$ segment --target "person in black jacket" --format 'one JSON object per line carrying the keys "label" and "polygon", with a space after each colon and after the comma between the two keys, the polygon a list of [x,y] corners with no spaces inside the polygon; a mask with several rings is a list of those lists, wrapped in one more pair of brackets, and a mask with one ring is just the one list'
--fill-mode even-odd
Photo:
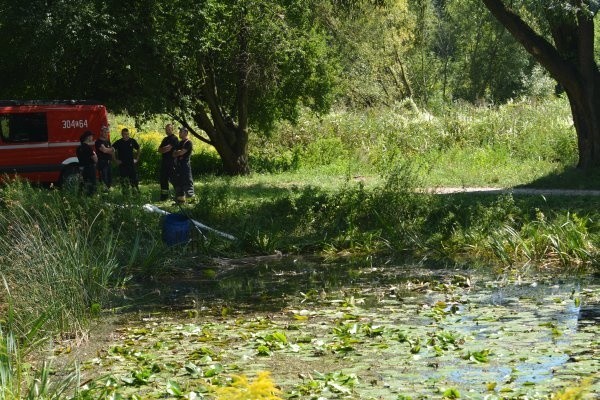
{"label": "person in black jacket", "polygon": [[138,181],[136,166],[139,160],[140,154],[140,147],[136,140],[130,137],[129,131],[127,128],[123,128],[121,132],[122,138],[113,143],[113,147],[115,150],[115,157],[119,170],[123,190],[126,191],[128,179],[130,185],[135,191],[139,192]]}
{"label": "person in black jacket", "polygon": [[90,131],[85,131],[80,138],[80,146],[76,149],[76,154],[78,158],[83,180],[83,184],[87,195],[93,195],[96,190],[96,163],[98,162],[98,158],[95,152],[94,147],[95,143],[94,142],[93,133]]}
{"label": "person in black jacket", "polygon": [[109,191],[112,185],[112,171],[111,162],[113,158],[114,150],[111,145],[109,138],[109,128],[106,126],[102,126],[100,136],[95,143],[95,149],[98,159],[97,167],[100,180],[104,185],[106,191]]}
{"label": "person in black jacket", "polygon": [[190,159],[193,149],[193,145],[188,136],[188,130],[182,126],[179,131],[179,136],[180,140],[173,152],[173,156],[175,164],[174,171],[174,177],[176,197],[176,203],[185,203],[186,197],[194,197],[194,186],[191,168]]}
{"label": "person in black jacket", "polygon": [[158,152],[161,153],[161,159],[159,175],[160,191],[160,200],[163,201],[169,199],[169,181],[174,187],[175,184],[172,178],[173,174],[174,164],[173,151],[179,142],[177,136],[174,134],[173,125],[169,123],[165,127],[166,137],[161,142],[158,148]]}

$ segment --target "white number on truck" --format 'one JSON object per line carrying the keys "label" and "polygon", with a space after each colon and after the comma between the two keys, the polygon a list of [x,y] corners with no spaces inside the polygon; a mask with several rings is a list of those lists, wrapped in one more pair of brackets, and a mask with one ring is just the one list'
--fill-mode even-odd
{"label": "white number on truck", "polygon": [[88,126],[88,121],[86,120],[62,120],[62,128],[64,129],[79,128],[87,128]]}

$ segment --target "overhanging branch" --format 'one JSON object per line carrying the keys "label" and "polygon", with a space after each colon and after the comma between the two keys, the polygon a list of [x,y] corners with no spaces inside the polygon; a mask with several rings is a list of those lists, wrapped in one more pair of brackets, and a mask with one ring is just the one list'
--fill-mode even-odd
{"label": "overhanging branch", "polygon": [[543,37],[535,32],[521,17],[507,7],[502,0],[482,0],[485,5],[494,16],[513,36],[542,66],[546,68],[557,81],[562,82],[572,80],[574,76],[579,75],[577,70],[573,64],[564,59],[555,47]]}

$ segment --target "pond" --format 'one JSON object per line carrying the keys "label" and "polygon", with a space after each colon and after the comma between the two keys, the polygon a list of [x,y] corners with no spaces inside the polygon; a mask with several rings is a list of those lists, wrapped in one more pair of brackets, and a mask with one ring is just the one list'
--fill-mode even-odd
{"label": "pond", "polygon": [[316,399],[436,399],[449,398],[484,399],[542,399],[567,387],[578,387],[594,399],[600,394],[600,324],[600,284],[588,277],[529,279],[520,276],[496,275],[479,270],[431,268],[420,265],[394,265],[369,259],[350,263],[330,262],[311,258],[270,257],[244,260],[193,261],[176,276],[162,278],[152,286],[132,287],[129,297],[144,300],[128,312],[120,311],[118,323],[94,338],[94,354],[79,356],[90,399],[118,393],[127,398],[213,398],[213,388],[230,384],[230,376],[244,374],[251,382],[259,371],[270,371],[273,383],[282,390],[281,398]]}

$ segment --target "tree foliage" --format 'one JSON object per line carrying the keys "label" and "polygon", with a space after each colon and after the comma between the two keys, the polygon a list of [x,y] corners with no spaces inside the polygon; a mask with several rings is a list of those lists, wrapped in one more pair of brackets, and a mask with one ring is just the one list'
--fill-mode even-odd
{"label": "tree foliage", "polygon": [[486,12],[484,5],[478,0],[393,0],[378,2],[366,0],[332,1],[331,12],[323,14],[326,26],[330,29],[333,43],[337,47],[344,73],[341,78],[343,84],[342,99],[344,104],[354,107],[388,106],[407,97],[426,107],[458,99],[470,101],[502,102],[526,93],[534,75],[532,58],[502,26],[499,22]]}
{"label": "tree foliage", "polygon": [[363,1],[335,1],[322,3],[321,24],[329,31],[331,38],[331,45],[335,47],[342,70],[339,90],[341,94],[340,101],[345,105],[352,108],[358,108],[392,104],[407,97],[413,97],[412,88],[406,71],[407,55],[414,44],[415,19],[410,15],[407,0],[390,0],[385,2]]}
{"label": "tree foliage", "polygon": [[223,160],[225,170],[232,174],[248,172],[246,139],[251,128],[268,130],[278,118],[295,119],[300,103],[322,112],[329,107],[334,80],[335,63],[331,62],[325,36],[315,23],[316,2],[295,0],[255,0],[237,1],[215,0],[136,0],[128,2],[91,0],[4,2],[0,3],[5,11],[0,17],[0,36],[7,38],[0,46],[4,54],[15,54],[15,58],[0,64],[2,75],[12,77],[10,84],[0,89],[2,97],[90,97],[106,102],[114,111],[125,110],[135,114],[170,113],[199,137],[216,148]]}
{"label": "tree foliage", "polygon": [[[454,40],[455,53],[452,61],[453,75],[452,89],[455,97],[474,102],[480,100],[491,102],[503,102],[520,94],[525,90],[523,77],[531,75],[533,64],[532,59],[505,29],[486,10],[484,5],[478,0],[454,0],[447,3],[445,10],[447,14],[446,21],[452,28],[450,35]],[[468,20],[464,15],[479,16]]]}
{"label": "tree foliage", "polygon": [[[295,120],[302,105],[324,113],[334,102],[353,108],[392,106],[413,98],[420,106],[433,108],[455,100],[499,102],[533,91],[548,90],[547,78],[534,68],[534,57],[562,84],[560,74],[531,49],[553,47],[558,56],[570,64],[583,54],[580,46],[594,46],[596,38],[585,17],[595,15],[600,3],[596,0],[510,0],[287,0],[26,0],[20,1],[0,0],[0,51],[7,56],[0,58],[0,75],[6,77],[0,87],[0,98],[91,98],[104,102],[113,110],[143,116],[166,112],[219,152],[226,172],[233,174],[248,173],[247,135],[270,130],[278,119]],[[528,47],[512,32],[504,29],[505,23],[484,10],[492,4],[506,6],[547,45]]]}
{"label": "tree foliage", "polygon": [[[209,0],[202,3],[181,0],[163,2],[155,15],[153,43],[171,90],[157,96],[164,101],[163,109],[169,110],[182,124],[188,125],[195,134],[191,121],[203,131],[205,141],[215,147],[222,158],[226,171],[233,174],[248,172],[247,157],[248,130],[253,127],[267,131],[278,118],[296,119],[299,103],[322,112],[329,107],[333,76],[325,37],[313,23],[314,9],[302,1],[270,1],[262,0],[229,2]],[[143,111],[156,112],[151,106]],[[147,104],[141,99],[143,108]]]}

